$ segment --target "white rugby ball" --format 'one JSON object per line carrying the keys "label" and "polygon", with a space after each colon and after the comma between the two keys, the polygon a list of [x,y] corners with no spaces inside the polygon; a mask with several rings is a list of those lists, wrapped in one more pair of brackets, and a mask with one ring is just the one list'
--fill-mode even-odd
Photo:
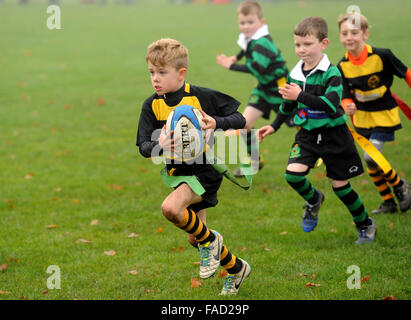
{"label": "white rugby ball", "polygon": [[165,152],[164,155],[171,159],[182,161],[187,161],[195,159],[201,155],[205,148],[205,135],[202,127],[203,125],[202,116],[198,109],[188,105],[182,105],[175,108],[168,117],[166,124],[166,132],[173,130],[173,136],[175,147],[173,152]]}

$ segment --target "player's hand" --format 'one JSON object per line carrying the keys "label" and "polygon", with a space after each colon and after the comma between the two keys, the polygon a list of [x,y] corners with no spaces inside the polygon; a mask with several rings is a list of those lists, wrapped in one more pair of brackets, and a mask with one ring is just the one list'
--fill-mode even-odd
{"label": "player's hand", "polygon": [[348,116],[353,116],[357,109],[355,103],[349,103],[346,105],[345,112],[347,115]]}
{"label": "player's hand", "polygon": [[268,125],[259,129],[257,133],[258,139],[260,143],[261,143],[266,136],[269,135],[273,134],[275,131],[273,127],[269,125]]}
{"label": "player's hand", "polygon": [[161,131],[158,141],[161,148],[166,151],[170,151],[173,152],[175,147],[174,143],[174,139],[172,138],[173,130],[170,130],[167,134],[166,130],[166,126],[164,125]]}
{"label": "player's hand", "polygon": [[203,117],[202,122],[203,120],[204,124],[202,128],[204,130],[210,129],[215,130],[216,128],[216,120],[212,117],[206,114],[203,110],[199,110]]}
{"label": "player's hand", "polygon": [[289,83],[291,84],[284,84],[284,86],[279,88],[279,92],[282,96],[282,98],[287,100],[296,101],[299,95],[302,90],[299,85],[298,85],[294,83]]}
{"label": "player's hand", "polygon": [[234,56],[228,57],[224,54],[219,54],[216,59],[218,64],[219,64],[224,67],[224,68],[229,69],[231,65],[237,61],[237,58]]}

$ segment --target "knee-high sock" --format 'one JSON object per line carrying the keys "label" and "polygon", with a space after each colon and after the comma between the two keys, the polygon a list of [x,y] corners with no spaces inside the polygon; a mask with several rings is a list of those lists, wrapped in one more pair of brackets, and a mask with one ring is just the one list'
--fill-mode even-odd
{"label": "knee-high sock", "polygon": [[345,184],[347,185],[337,188],[333,188],[333,190],[338,197],[344,204],[350,212],[352,216],[353,220],[357,226],[369,224],[368,215],[366,210],[361,199],[357,193],[351,187],[350,183]]}
{"label": "knee-high sock", "polygon": [[318,202],[318,193],[307,178],[305,176],[308,172],[297,173],[299,172],[292,172],[287,170],[285,174],[286,180],[291,187],[302,197],[309,203],[313,205]]}
{"label": "knee-high sock", "polygon": [[393,195],[382,170],[379,167],[375,169],[373,168],[367,168],[367,171],[370,177],[377,189],[383,201],[388,201],[393,200]]}
{"label": "knee-high sock", "polygon": [[403,185],[403,181],[401,180],[397,174],[395,169],[393,169],[388,172],[388,173],[383,176],[385,176],[385,180],[395,189],[402,186]]}
{"label": "knee-high sock", "polygon": [[176,226],[193,235],[195,239],[199,242],[200,245],[209,242],[214,241],[215,237],[214,233],[209,230],[206,225],[202,223],[202,222],[194,212],[194,211],[190,209],[186,209],[183,221]]}
{"label": "knee-high sock", "polygon": [[239,272],[241,270],[242,266],[242,262],[235,256],[223,245],[221,252],[220,259],[220,265],[230,274],[235,274]]}

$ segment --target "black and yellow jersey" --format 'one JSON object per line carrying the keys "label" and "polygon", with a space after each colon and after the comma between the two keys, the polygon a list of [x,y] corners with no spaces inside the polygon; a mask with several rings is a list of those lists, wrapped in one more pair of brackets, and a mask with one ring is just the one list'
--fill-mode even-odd
{"label": "black and yellow jersey", "polygon": [[[139,148],[140,153],[145,157],[151,157],[153,150],[158,144],[158,139],[161,129],[166,123],[168,117],[172,110],[181,105],[190,105],[204,112],[216,120],[217,129],[227,130],[230,129],[242,129],[245,125],[245,118],[237,110],[240,104],[237,100],[226,94],[210,89],[196,86],[185,83],[180,89],[175,92],[162,95],[152,94],[143,104],[140,115],[137,136],[136,144]],[[194,170],[195,165],[194,163],[189,171]]]}
{"label": "black and yellow jersey", "polygon": [[343,99],[350,99],[355,102],[357,109],[353,118],[353,123],[356,128],[361,134],[368,135],[373,131],[392,132],[401,128],[399,113],[399,109],[395,100],[391,94],[390,88],[393,82],[393,76],[395,75],[401,78],[406,78],[407,68],[389,49],[376,48],[369,45],[365,45],[363,50],[359,57],[353,57],[347,52],[338,65],[343,77]]}

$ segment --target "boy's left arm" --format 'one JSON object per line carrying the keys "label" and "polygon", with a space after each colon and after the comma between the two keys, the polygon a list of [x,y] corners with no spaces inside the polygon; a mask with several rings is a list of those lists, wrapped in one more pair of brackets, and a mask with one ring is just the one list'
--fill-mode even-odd
{"label": "boy's left arm", "polygon": [[324,111],[331,115],[336,113],[339,107],[341,101],[342,93],[342,78],[339,72],[330,75],[327,79],[325,84],[326,90],[323,95],[319,96],[302,91],[299,94],[296,101],[300,102],[309,107],[310,109]]}
{"label": "boy's left arm", "polygon": [[390,49],[385,49],[383,52],[385,57],[388,61],[395,75],[401,78],[404,78],[409,87],[411,88],[411,73],[410,69],[405,66],[392,52]]}

